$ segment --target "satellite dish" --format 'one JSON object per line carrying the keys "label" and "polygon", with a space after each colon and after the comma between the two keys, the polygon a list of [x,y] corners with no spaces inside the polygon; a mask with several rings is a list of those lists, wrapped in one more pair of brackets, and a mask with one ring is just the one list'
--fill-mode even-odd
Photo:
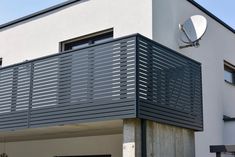
{"label": "satellite dish", "polygon": [[207,28],[207,21],[205,17],[201,15],[196,15],[192,16],[188,19],[187,19],[182,26],[181,24],[179,25],[180,31],[180,40],[184,43],[188,45],[180,46],[180,48],[193,47],[198,47],[200,45],[199,42],[199,41],[205,33]]}

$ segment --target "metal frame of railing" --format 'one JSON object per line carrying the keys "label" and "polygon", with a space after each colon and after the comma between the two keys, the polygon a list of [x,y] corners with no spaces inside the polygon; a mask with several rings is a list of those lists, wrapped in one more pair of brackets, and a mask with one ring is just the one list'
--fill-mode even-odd
{"label": "metal frame of railing", "polygon": [[235,145],[214,145],[210,146],[210,152],[212,153],[216,153],[216,157],[222,157],[222,154],[226,154],[228,155],[235,156]]}

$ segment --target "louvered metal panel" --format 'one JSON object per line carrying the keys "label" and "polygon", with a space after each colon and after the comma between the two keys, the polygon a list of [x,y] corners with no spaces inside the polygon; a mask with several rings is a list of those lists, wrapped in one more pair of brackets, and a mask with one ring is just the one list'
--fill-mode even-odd
{"label": "louvered metal panel", "polygon": [[135,117],[136,100],[135,96],[135,66],[136,38],[134,36],[115,40],[101,44],[69,52],[54,55],[19,64],[0,69],[0,130],[9,130],[19,128],[48,126],[62,124],[66,124],[102,120],[129,118]]}
{"label": "louvered metal panel", "polygon": [[138,80],[138,116],[141,118],[148,119],[156,121],[197,130],[202,130],[203,126],[202,109],[202,97],[201,74],[201,67],[199,63],[180,54],[172,50],[153,41],[142,36],[138,36],[137,43],[138,68],[138,74],[137,72]]}
{"label": "louvered metal panel", "polygon": [[53,55],[14,65],[0,69],[0,130],[11,130],[30,127],[40,127],[104,120],[131,118],[143,118],[198,130],[202,130],[202,116],[201,83],[200,64],[140,35],[132,35],[103,43],[72,51]]}

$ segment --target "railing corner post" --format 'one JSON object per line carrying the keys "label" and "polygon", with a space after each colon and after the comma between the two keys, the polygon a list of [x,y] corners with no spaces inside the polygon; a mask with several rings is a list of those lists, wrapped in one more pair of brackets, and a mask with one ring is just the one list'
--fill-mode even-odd
{"label": "railing corner post", "polygon": [[136,94],[136,116],[138,119],[139,113],[139,35],[138,33],[135,37],[135,69],[136,67],[135,72],[135,81],[136,87],[135,85],[136,90],[135,88]]}

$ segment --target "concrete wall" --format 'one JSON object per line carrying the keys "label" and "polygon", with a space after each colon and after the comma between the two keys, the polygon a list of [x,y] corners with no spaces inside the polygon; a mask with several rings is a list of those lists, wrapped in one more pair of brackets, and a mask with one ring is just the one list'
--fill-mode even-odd
{"label": "concrete wall", "polygon": [[0,57],[3,57],[3,66],[20,62],[34,58],[40,57],[54,53],[57,53],[59,49],[59,42],[84,35],[107,29],[114,28],[114,37],[118,37],[136,33],[140,33],[148,37],[152,37],[152,1],[150,0],[145,1],[139,0],[85,0],[80,3],[60,10],[51,14],[46,15],[42,18],[37,18],[25,23],[17,25],[16,27],[12,27],[8,29],[0,30]]}
{"label": "concrete wall", "polygon": [[147,139],[147,157],[195,157],[195,141],[194,132],[191,130],[186,129],[169,125],[163,124],[158,123],[150,121],[147,121],[146,135]]}
{"label": "concrete wall", "polygon": [[[5,145],[5,150],[9,157],[48,157],[61,156],[84,155],[99,155],[110,154],[114,157],[121,157],[122,155],[122,142],[123,138],[122,134],[118,134],[114,135],[94,136],[73,138],[59,139],[48,140],[32,141],[13,142],[7,143]],[[4,148],[4,144],[0,144],[0,153],[2,153]]]}
{"label": "concrete wall", "polygon": [[[196,133],[195,139],[196,139],[196,157],[215,156],[209,153],[209,145],[223,144],[225,142],[223,138],[224,126],[223,120],[222,120],[224,112],[223,113],[224,107],[230,107],[224,110],[230,113],[230,115],[235,115],[235,104],[234,106],[235,99],[234,95],[235,89],[231,85],[227,88],[223,78],[223,60],[228,59],[231,63],[235,64],[235,37],[233,33],[205,14],[186,0],[153,0],[153,39],[173,49],[202,63],[203,92],[204,116],[204,132]],[[206,33],[200,42],[201,46],[198,48],[188,48],[180,50],[178,47],[178,25],[183,23],[186,19],[195,14],[204,15],[208,21],[208,28]],[[235,123],[233,128],[235,131]],[[224,136],[232,136],[230,134]],[[235,139],[232,143],[235,144]],[[228,92],[232,92],[229,95]]]}

